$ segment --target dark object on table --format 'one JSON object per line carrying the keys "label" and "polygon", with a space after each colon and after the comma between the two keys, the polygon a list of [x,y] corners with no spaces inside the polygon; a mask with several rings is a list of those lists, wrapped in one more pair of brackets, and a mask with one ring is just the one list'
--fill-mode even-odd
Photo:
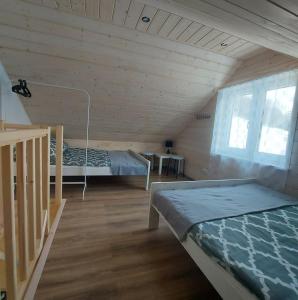
{"label": "dark object on table", "polygon": [[173,143],[174,144],[172,140],[166,140],[165,143],[166,153],[169,154],[170,154],[173,147]]}

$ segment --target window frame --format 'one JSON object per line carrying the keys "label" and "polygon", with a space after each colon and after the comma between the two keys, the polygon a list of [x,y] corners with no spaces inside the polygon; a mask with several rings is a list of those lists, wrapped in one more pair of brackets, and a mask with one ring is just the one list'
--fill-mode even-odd
{"label": "window frame", "polygon": [[[288,169],[290,162],[291,155],[294,139],[296,129],[296,125],[298,116],[298,97],[298,80],[296,80],[295,87],[295,92],[293,102],[293,106],[290,119],[290,124],[288,132],[288,136],[285,155],[279,155],[271,153],[264,153],[259,151],[260,140],[263,121],[262,117],[259,125],[258,136],[255,152],[255,159],[252,161],[262,164],[262,160],[264,159],[268,160],[269,156],[271,161],[276,163],[271,165],[277,166],[281,169]],[[263,88],[264,95],[262,111],[263,115],[265,110],[266,97],[266,93],[271,90],[276,90],[289,87],[294,86],[294,84],[289,86],[285,81],[281,81],[278,86],[273,86],[273,83],[268,83],[264,89]],[[283,157],[284,165],[283,167],[277,162],[281,160],[281,157]]]}
{"label": "window frame", "polygon": [[[295,135],[298,117],[298,72],[296,78],[290,85],[286,78],[277,82],[276,79],[269,77],[261,78],[234,86],[236,92],[238,88],[241,96],[252,94],[252,107],[250,113],[250,117],[248,121],[248,129],[246,145],[245,149],[238,148],[229,146],[229,142],[231,131],[231,127],[233,115],[233,111],[228,116],[228,126],[225,126],[225,136],[224,147],[220,147],[217,145],[213,146],[215,136],[212,137],[211,153],[213,154],[225,156],[231,158],[244,160],[265,165],[270,165],[282,169],[288,169],[289,167]],[[265,111],[267,92],[271,90],[277,90],[283,88],[292,87],[290,86],[295,86],[295,93],[293,102],[293,106],[290,118],[290,125],[288,129],[288,136],[285,155],[272,154],[260,152],[259,149],[261,139],[262,125],[264,121],[263,116]],[[222,111],[223,101],[219,98],[220,94],[224,90],[220,90],[217,95],[217,101],[213,132],[216,124],[216,118],[219,100],[220,102],[220,108]],[[256,123],[252,122],[254,113],[258,114]],[[266,164],[262,163],[262,159],[266,161]],[[241,90],[241,86],[243,86],[244,90]],[[233,86],[230,86],[226,88],[232,88]],[[282,75],[282,73],[274,75]],[[229,99],[232,95],[228,95]],[[256,84],[257,88],[254,88]]]}

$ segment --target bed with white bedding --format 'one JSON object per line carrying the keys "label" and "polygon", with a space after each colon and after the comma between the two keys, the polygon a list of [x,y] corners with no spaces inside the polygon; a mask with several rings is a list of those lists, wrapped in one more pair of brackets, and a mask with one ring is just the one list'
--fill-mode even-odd
{"label": "bed with white bedding", "polygon": [[184,247],[224,299],[298,299],[298,201],[294,198],[259,185],[255,180],[225,180],[223,181],[208,181],[161,183],[152,183],[149,223],[151,229],[158,227],[159,214],[163,217],[168,225]]}
{"label": "bed with white bedding", "polygon": [[[150,162],[140,155],[131,150],[125,151],[109,151],[89,148],[87,152],[87,167],[86,164],[86,148],[69,147],[66,143],[63,146],[63,176],[138,176],[145,176],[145,188],[148,189],[149,184],[150,166]],[[50,150],[51,152],[50,158],[51,166],[51,176],[55,176],[55,140],[52,138]]]}

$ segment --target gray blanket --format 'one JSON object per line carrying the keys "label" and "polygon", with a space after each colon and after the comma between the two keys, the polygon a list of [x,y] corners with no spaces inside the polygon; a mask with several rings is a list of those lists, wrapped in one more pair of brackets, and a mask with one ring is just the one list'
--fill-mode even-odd
{"label": "gray blanket", "polygon": [[127,151],[109,151],[109,153],[111,161],[111,166],[112,174],[115,175],[147,175],[147,165],[133,156]]}
{"label": "gray blanket", "polygon": [[207,221],[220,219],[273,209],[280,207],[298,204],[297,199],[287,195],[275,191],[258,184],[246,184],[230,187],[219,187],[160,191],[154,194],[153,205],[160,211],[176,232],[181,241],[187,236],[186,235],[193,225]]}

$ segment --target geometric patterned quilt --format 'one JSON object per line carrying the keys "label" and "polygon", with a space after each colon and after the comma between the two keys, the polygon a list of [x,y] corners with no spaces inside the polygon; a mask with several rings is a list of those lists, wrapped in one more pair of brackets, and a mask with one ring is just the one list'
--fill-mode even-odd
{"label": "geometric patterned quilt", "polygon": [[271,299],[278,300],[282,299],[294,300],[298,300],[298,206],[291,206],[272,210],[212,221],[204,222],[193,226],[188,234],[204,251],[208,255],[213,258],[216,262],[230,273],[260,299]]}
{"label": "geometric patterned quilt", "polygon": [[[76,148],[70,147],[68,148],[63,153],[63,165],[66,166],[85,166],[86,158],[86,152],[85,148]],[[88,149],[88,157],[87,166],[90,167],[110,167],[111,165],[110,155],[109,155],[108,151],[102,150],[92,149]],[[55,165],[55,156],[50,155],[50,161],[51,165]]]}

